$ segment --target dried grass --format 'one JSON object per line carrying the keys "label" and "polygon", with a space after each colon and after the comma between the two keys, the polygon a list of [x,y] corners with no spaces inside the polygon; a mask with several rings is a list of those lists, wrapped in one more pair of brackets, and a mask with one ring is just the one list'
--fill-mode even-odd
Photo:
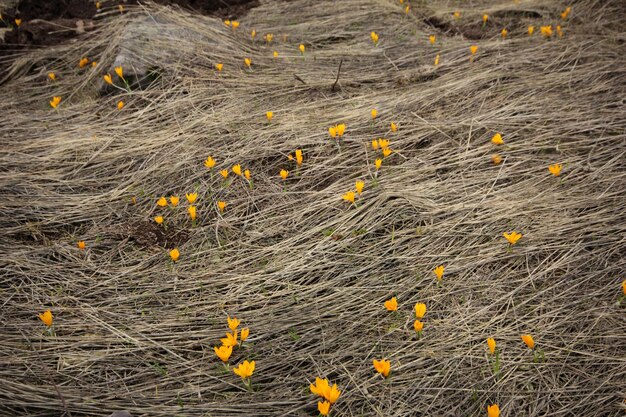
{"label": "dried grass", "polygon": [[[2,297],[0,351],[0,415],[59,416],[104,415],[126,408],[135,416],[316,416],[316,401],[307,389],[314,376],[327,376],[344,391],[332,414],[339,416],[484,416],[487,404],[498,402],[504,416],[623,416],[626,390],[625,303],[618,304],[626,264],[625,87],[624,9],[616,2],[577,0],[563,40],[524,36],[525,25],[555,23],[563,6],[546,0],[479,2],[462,9],[464,21],[480,22],[481,13],[514,10],[537,11],[543,18],[512,17],[510,40],[500,41],[497,17],[475,60],[468,62],[470,40],[435,30],[422,21],[431,13],[448,20],[454,2],[415,3],[408,18],[395,1],[268,1],[245,16],[236,36],[213,19],[150,5],[104,19],[98,29],[77,42],[16,55],[1,93],[0,208]],[[125,25],[146,14],[186,27],[210,41],[153,39],[153,52],[175,47],[179,60],[148,63],[161,67],[161,78],[146,90],[99,98],[102,70],[113,62]],[[254,392],[246,392],[237,376],[222,371],[212,350],[226,330],[226,314],[240,318],[251,330],[249,347],[234,354],[231,362],[255,358]],[[174,212],[157,209],[156,198],[198,190],[199,226],[192,228],[182,207]],[[254,189],[237,179],[227,188],[202,165],[210,153],[222,169],[239,163],[253,172]],[[372,138],[387,136],[396,153],[386,160],[374,187]],[[485,338],[495,337],[501,350],[502,372],[497,378],[491,374]],[[423,337],[417,340],[411,326],[414,303],[428,304]],[[532,332],[547,361],[536,364],[518,335]],[[355,210],[340,200],[359,178],[367,187]],[[386,382],[373,373],[372,358],[390,358],[393,376]],[[341,121],[348,125],[340,150],[329,139],[326,128]],[[55,315],[55,336],[47,336],[36,314],[50,307]],[[157,239],[151,217],[166,211],[168,244]],[[497,149],[488,141],[496,131],[503,133],[502,165],[493,167],[489,158]],[[286,156],[298,148],[304,149],[304,164],[298,174]],[[501,233],[514,229],[525,236],[509,251]],[[78,70],[77,62],[83,55],[99,60],[99,69]],[[165,251],[180,239],[181,258],[173,267]],[[396,294],[401,314],[387,314],[382,303]],[[447,267],[441,287],[431,271],[440,262]],[[548,164],[564,163],[560,179],[548,174]],[[57,112],[46,105],[54,94],[64,98]],[[340,58],[344,60],[337,91],[331,92]],[[223,218],[214,209],[218,198],[229,203]],[[267,32],[275,33],[274,45],[267,47],[260,38]],[[281,167],[292,171],[284,188],[278,175]],[[58,72],[59,80],[51,85],[44,76],[50,69]],[[368,38],[372,29],[381,35],[377,49]],[[370,126],[369,110],[378,108],[378,121]],[[244,70],[243,57],[252,57],[253,71]],[[398,133],[387,132],[391,120],[400,123]],[[308,47],[304,60],[296,48],[301,41]],[[426,41],[431,32],[439,36],[435,48]],[[437,50],[442,54],[439,68],[431,66]],[[254,45],[247,34],[252,27],[259,33]],[[120,97],[127,105],[120,113],[114,106]],[[263,117],[267,110],[275,111],[271,125]],[[212,68],[217,61],[225,64],[222,75]],[[76,248],[77,239],[88,242],[84,252]]]}

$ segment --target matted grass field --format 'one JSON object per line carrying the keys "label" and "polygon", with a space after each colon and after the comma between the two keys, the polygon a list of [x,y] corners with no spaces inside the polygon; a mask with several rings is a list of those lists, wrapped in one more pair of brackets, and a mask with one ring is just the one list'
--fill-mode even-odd
{"label": "matted grass field", "polygon": [[[398,0],[267,1],[239,18],[236,30],[216,18],[153,4],[104,8],[94,30],[61,45],[23,51],[3,60],[10,66],[0,88],[0,197],[1,257],[0,414],[8,416],[105,416],[124,408],[135,416],[317,416],[319,398],[309,390],[316,377],[329,379],[342,393],[330,408],[330,416],[488,416],[488,406],[498,404],[501,416],[623,416],[626,407],[626,272],[626,45],[624,4],[619,1],[412,1],[408,13]],[[130,38],[143,45],[135,60],[150,69],[151,83],[127,87],[113,70],[114,59]],[[240,319],[250,336],[233,350],[227,368],[213,351],[226,335],[228,316]],[[256,364],[248,386],[232,370],[245,359]],[[135,36],[138,22],[154,22],[157,29],[143,40]],[[426,304],[421,333],[415,331],[415,303]],[[185,193],[197,193],[195,222],[190,219]],[[391,362],[388,379],[374,370],[373,359]],[[160,197],[179,196],[177,207],[156,205]],[[389,156],[371,145],[380,138],[388,139]],[[357,181],[365,184],[352,203],[345,200]],[[331,138],[329,127],[346,124],[343,136]],[[54,317],[50,328],[37,316],[48,309]],[[513,231],[523,235],[513,246],[502,235]],[[236,164],[250,171],[250,181],[231,170]],[[107,72],[115,86],[101,94]],[[384,303],[396,296],[397,311],[388,311]],[[494,355],[487,346],[487,337],[497,341]],[[445,270],[440,281],[433,271],[442,264]],[[532,334],[534,350],[521,340]],[[98,63],[78,67],[82,57]],[[62,99],[55,109],[49,103],[55,95]],[[168,253],[174,248],[180,252],[175,263]],[[210,170],[204,163],[210,155],[216,163]],[[548,168],[561,163],[558,177]],[[498,132],[504,144],[491,142]]]}

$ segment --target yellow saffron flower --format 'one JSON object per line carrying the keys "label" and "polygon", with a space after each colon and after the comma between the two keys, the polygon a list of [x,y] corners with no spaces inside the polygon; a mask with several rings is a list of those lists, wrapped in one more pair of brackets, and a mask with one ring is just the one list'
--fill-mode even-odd
{"label": "yellow saffron flower", "polygon": [[157,201],[157,205],[161,207],[164,207],[168,205],[167,201],[165,197],[159,197],[161,198]]}
{"label": "yellow saffron flower", "polygon": [[444,270],[445,271],[444,265],[438,265],[433,271],[433,272],[436,276],[438,280],[441,280],[444,274]]}
{"label": "yellow saffron flower", "polygon": [[196,207],[194,206],[189,206],[188,209],[188,213],[192,221],[195,221],[196,219]]}
{"label": "yellow saffron flower", "polygon": [[407,16],[410,12],[410,5],[406,5],[405,10],[405,14],[407,14]]}
{"label": "yellow saffron flower", "polygon": [[453,15],[455,19],[459,19],[461,17],[461,13],[459,11],[455,11],[453,14]]}
{"label": "yellow saffron flower", "polygon": [[236,346],[237,344],[237,331],[233,331],[233,333],[226,333],[226,337],[219,340],[223,343],[223,345],[230,346]]}
{"label": "yellow saffron flower", "polygon": [[103,76],[104,81],[109,84],[112,85],[113,85],[113,83],[111,75],[107,73],[107,74]]}
{"label": "yellow saffron flower", "polygon": [[413,326],[415,331],[419,333],[420,332],[423,330],[424,324],[419,320],[415,320],[414,322],[414,326]]}
{"label": "yellow saffron flower", "polygon": [[332,138],[336,138],[337,136],[337,131],[336,126],[332,126],[328,128],[329,134]]}
{"label": "yellow saffron flower", "polygon": [[302,150],[300,149],[296,149],[295,154],[296,162],[298,166],[301,166],[303,161],[303,157]]}
{"label": "yellow saffron flower", "polygon": [[391,122],[390,127],[390,128],[392,132],[396,132],[398,128],[396,124],[397,123]]}
{"label": "yellow saffron flower", "polygon": [[429,41],[431,45],[434,45],[436,41],[436,36],[434,35],[430,35],[429,37]]}
{"label": "yellow saffron flower", "polygon": [[529,349],[534,349],[535,343],[533,338],[532,335],[528,334],[524,334],[526,335],[521,335],[521,338],[525,344],[526,344]]}
{"label": "yellow saffron flower", "polygon": [[375,45],[378,43],[379,37],[377,33],[373,31],[370,34],[370,36]]}
{"label": "yellow saffron flower", "polygon": [[482,16],[483,24],[486,24],[489,18],[489,15],[487,14],[485,14]]}
{"label": "yellow saffron flower", "polygon": [[435,58],[434,65],[437,66],[439,64],[440,56],[438,53]]}
{"label": "yellow saffron flower", "polygon": [[49,72],[48,74],[48,78],[53,81],[56,80],[56,76],[54,72]]}
{"label": "yellow saffron flower", "polygon": [[193,204],[196,200],[198,196],[198,194],[196,193],[186,193],[186,198],[189,203],[189,204]]}
{"label": "yellow saffron flower", "polygon": [[252,60],[249,58],[245,58],[244,61],[245,65],[249,68],[251,68],[251,66]]}
{"label": "yellow saffron flower", "polygon": [[386,378],[389,376],[390,370],[390,361],[382,359],[380,360],[373,359],[373,365],[376,371],[382,375]]}
{"label": "yellow saffron flower", "polygon": [[493,164],[495,165],[499,165],[502,161],[502,159],[500,155],[498,154],[493,154],[491,158]]}
{"label": "yellow saffron flower", "polygon": [[209,168],[207,169],[212,169],[215,165],[215,160],[210,156],[208,156],[204,163],[205,167]]}
{"label": "yellow saffron flower", "polygon": [[268,44],[272,42],[273,38],[273,34],[267,33],[269,34],[264,35],[264,39]]}
{"label": "yellow saffron flower", "polygon": [[289,171],[288,171],[284,169],[283,168],[280,172],[280,178],[281,176],[282,180],[286,180],[287,176],[288,178]]}
{"label": "yellow saffron flower", "polygon": [[256,36],[256,31],[254,28],[251,32],[251,36],[252,40],[254,40]]}
{"label": "yellow saffron flower", "polygon": [[156,216],[155,218],[154,216],[154,221],[158,224],[160,225],[161,224],[165,221],[164,220],[163,216]]}
{"label": "yellow saffron flower", "polygon": [[176,248],[175,248],[170,251],[169,252],[170,257],[173,262],[175,262],[179,259],[180,253],[178,249]]}
{"label": "yellow saffron flower", "polygon": [[242,343],[248,338],[249,334],[249,330],[248,328],[244,328],[241,330],[240,339],[240,340]]}
{"label": "yellow saffron flower", "polygon": [[488,417],[499,417],[500,413],[500,410],[498,405],[496,404],[492,404],[494,405],[490,405],[487,407]]}
{"label": "yellow saffron flower", "polygon": [[241,176],[242,174],[241,165],[239,164],[237,164],[232,167],[233,174],[234,172],[236,175]]}
{"label": "yellow saffron flower", "polygon": [[233,318],[227,317],[227,321],[229,329],[234,332],[238,327],[241,321],[236,318]]}
{"label": "yellow saffron flower", "polygon": [[561,175],[560,174],[562,169],[562,164],[557,164],[559,163],[551,165],[548,168],[550,173],[557,177]]}
{"label": "yellow saffron flower", "polygon": [[299,47],[299,51],[300,49],[301,54],[304,54],[305,50],[305,46],[304,44],[300,44]]}
{"label": "yellow saffron flower", "polygon": [[217,204],[218,209],[223,213],[225,209],[226,205],[226,202],[222,201],[218,201]]}
{"label": "yellow saffron flower", "polygon": [[348,202],[353,203],[354,203],[355,199],[355,193],[352,191],[350,191],[342,195],[342,199]]}
{"label": "yellow saffron flower", "polygon": [[336,384],[333,384],[332,387],[328,386],[325,390],[323,394],[323,397],[331,404],[335,403],[338,399],[340,396],[341,392],[338,388]]}
{"label": "yellow saffron flower", "polygon": [[382,159],[376,159],[375,162],[375,167],[377,171],[381,168],[382,163]]}
{"label": "yellow saffron flower", "polygon": [[312,393],[321,397],[324,397],[324,394],[329,387],[329,383],[328,379],[322,379],[318,377],[316,377],[316,379],[315,384],[310,383],[310,390]]}
{"label": "yellow saffron flower", "polygon": [[253,374],[255,367],[255,361],[250,361],[249,363],[246,359],[243,363],[239,364],[239,366],[234,368],[233,370],[236,375],[240,376],[243,380],[250,378]]}
{"label": "yellow saffron flower", "polygon": [[273,57],[276,58],[279,56],[279,53],[276,51],[273,52]]}
{"label": "yellow saffron flower", "polygon": [[223,64],[221,63],[217,63],[216,62],[215,67],[218,71],[219,72],[221,72],[223,68]]}
{"label": "yellow saffron flower", "polygon": [[84,250],[86,248],[86,244],[83,240],[77,242],[77,246],[80,250]]}
{"label": "yellow saffron flower", "polygon": [[225,169],[220,171],[220,176],[221,174],[224,179],[226,179],[227,178],[229,174],[228,170]]}
{"label": "yellow saffron flower", "polygon": [[362,181],[356,181],[355,183],[355,187],[358,194],[361,195],[362,192],[364,188],[365,183]]}
{"label": "yellow saffron flower", "polygon": [[268,122],[272,122],[271,121],[273,117],[273,113],[272,111],[268,111],[267,113],[266,111],[266,117],[268,121]]}
{"label": "yellow saffron flower", "polygon": [[345,131],[346,127],[346,125],[342,123],[343,124],[339,124],[336,126],[337,134],[340,137],[342,137]]}
{"label": "yellow saffron flower", "polygon": [[54,96],[50,102],[49,101],[50,106],[56,109],[58,105],[59,105],[61,101],[61,97],[59,96]]}
{"label": "yellow saffron flower", "polygon": [[417,318],[423,318],[426,313],[426,304],[422,303],[416,303],[414,308],[415,310],[416,319]]}
{"label": "yellow saffron flower", "polygon": [[172,206],[175,207],[178,205],[179,201],[179,197],[177,196],[170,196],[170,199],[169,199]]}
{"label": "yellow saffron flower", "polygon": [[377,111],[376,109],[372,109],[371,112],[371,116],[372,120],[376,119],[377,115]]}
{"label": "yellow saffron flower", "polygon": [[231,21],[229,20],[224,20],[224,22],[223,22],[225,25],[230,27],[231,25]]}
{"label": "yellow saffron flower", "polygon": [[97,66],[97,62],[95,61],[94,60],[91,64],[92,68],[98,67]]}
{"label": "yellow saffron flower", "polygon": [[327,416],[329,413],[331,404],[327,401],[321,402],[323,401],[318,401],[318,410],[321,416]]}
{"label": "yellow saffron flower", "polygon": [[21,25],[22,21],[22,19],[15,18],[14,21],[17,27],[19,27]]}
{"label": "yellow saffron flower", "polygon": [[377,140],[373,140],[372,143],[372,148],[375,150],[377,150],[379,146]]}
{"label": "yellow saffron flower", "polygon": [[233,347],[229,345],[223,345],[218,348],[216,345],[214,348],[214,350],[219,359],[223,361],[223,362],[227,362],[231,356]]}
{"label": "yellow saffron flower", "polygon": [[79,60],[79,68],[84,68],[90,62],[88,58],[86,57],[84,57]]}
{"label": "yellow saffron flower", "polygon": [[547,25],[549,26],[541,26],[540,29],[542,36],[546,37],[547,38],[551,37],[553,32],[552,33],[552,29],[551,25]]}
{"label": "yellow saffron flower", "polygon": [[251,174],[249,170],[247,168],[244,172],[244,174],[245,178],[249,181],[251,178]]}
{"label": "yellow saffron flower", "polygon": [[234,30],[238,28],[240,24],[238,21],[232,21],[231,24],[232,29]]}
{"label": "yellow saffron flower", "polygon": [[535,26],[531,25],[529,26],[528,27],[528,35],[531,36],[533,35],[535,28]]}
{"label": "yellow saffron flower", "polygon": [[115,72],[118,76],[118,77],[123,79],[123,70],[122,66],[119,66],[114,68]]}
{"label": "yellow saffron flower", "polygon": [[383,156],[385,157],[389,157],[387,156],[391,155],[392,151],[390,148],[386,148],[384,149],[383,150]]}
{"label": "yellow saffron flower", "polygon": [[475,55],[476,54],[478,50],[478,46],[477,45],[473,45],[469,47],[471,48],[470,49],[471,55]]}
{"label": "yellow saffron flower", "polygon": [[510,234],[505,232],[503,235],[511,245],[514,245],[522,236],[523,235],[518,233],[514,231],[510,233]]}
{"label": "yellow saffron flower", "polygon": [[562,20],[566,20],[568,16],[571,11],[571,7],[567,7],[561,14],[561,16]]}
{"label": "yellow saffron flower", "polygon": [[124,107],[125,103],[123,101],[119,101],[117,104],[117,109],[120,110]]}
{"label": "yellow saffron flower", "polygon": [[45,312],[37,314],[40,319],[46,326],[51,327],[53,323],[53,315],[50,310],[46,310]]}
{"label": "yellow saffron flower", "polygon": [[397,311],[398,306],[397,299],[396,297],[392,297],[391,299],[385,301],[384,303],[384,307],[389,311]]}
{"label": "yellow saffron flower", "polygon": [[385,149],[389,146],[390,141],[386,139],[382,138],[378,139],[378,144],[380,148],[384,150]]}
{"label": "yellow saffron flower", "polygon": [[491,354],[494,354],[496,349],[496,343],[495,339],[491,338],[488,338],[487,340],[487,344]]}
{"label": "yellow saffron flower", "polygon": [[561,39],[563,36],[563,34],[562,29],[560,25],[557,25],[556,28],[557,34]]}
{"label": "yellow saffron flower", "polygon": [[508,33],[508,30],[505,28],[504,27],[501,31],[501,35],[502,39],[505,39]]}
{"label": "yellow saffron flower", "polygon": [[503,138],[502,137],[500,133],[497,133],[492,137],[491,142],[496,145],[500,145],[504,144]]}

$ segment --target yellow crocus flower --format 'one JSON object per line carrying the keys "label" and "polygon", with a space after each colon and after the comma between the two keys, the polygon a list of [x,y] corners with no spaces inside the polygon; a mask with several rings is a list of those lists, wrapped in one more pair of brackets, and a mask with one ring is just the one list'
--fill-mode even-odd
{"label": "yellow crocus flower", "polygon": [[189,204],[193,204],[196,200],[198,196],[198,193],[186,193],[186,198],[189,203]]}
{"label": "yellow crocus flower", "polygon": [[208,156],[204,163],[205,167],[209,168],[207,169],[212,169],[215,165],[215,160],[210,156]]}
{"label": "yellow crocus flower", "polygon": [[511,245],[514,245],[523,235],[514,231],[510,233],[503,233],[503,235]]}
{"label": "yellow crocus flower", "polygon": [[239,364],[239,366],[233,369],[234,373],[241,377],[243,380],[248,379],[252,376],[255,368],[255,361],[250,361],[249,363],[246,359],[243,363]]}
{"label": "yellow crocus flower", "polygon": [[521,335],[521,338],[525,344],[526,344],[529,349],[534,349],[535,345],[534,339],[533,339],[532,335],[528,334],[524,334],[526,335]]}
{"label": "yellow crocus flower", "polygon": [[443,265],[438,265],[433,271],[433,272],[436,276],[438,280],[441,280],[444,274],[445,268]]}
{"label": "yellow crocus flower", "polygon": [[233,318],[227,317],[227,320],[228,326],[231,331],[235,331],[239,325],[241,321],[236,318]]}
{"label": "yellow crocus flower", "polygon": [[389,311],[397,311],[398,306],[397,299],[396,297],[392,297],[391,299],[385,301],[384,303],[384,307]]}
{"label": "yellow crocus flower", "polygon": [[50,310],[46,310],[45,312],[37,314],[40,319],[46,326],[51,327],[53,323],[53,315]]}
{"label": "yellow crocus flower", "polygon": [[216,345],[214,348],[214,350],[219,359],[223,361],[223,362],[227,362],[231,356],[233,347],[229,345],[223,345],[218,348]]}
{"label": "yellow crocus flower", "polygon": [[390,372],[390,361],[382,359],[380,360],[373,359],[373,365],[376,371],[382,375],[386,378],[389,376]]}

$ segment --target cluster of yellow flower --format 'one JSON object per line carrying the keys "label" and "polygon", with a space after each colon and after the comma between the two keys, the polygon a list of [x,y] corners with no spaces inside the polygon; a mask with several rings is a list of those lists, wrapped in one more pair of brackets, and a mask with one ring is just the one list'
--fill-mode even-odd
{"label": "cluster of yellow flower", "polygon": [[[227,369],[229,365],[228,362],[232,354],[234,348],[238,346],[241,348],[244,341],[249,337],[249,328],[242,328],[239,336],[237,330],[240,324],[240,319],[227,317],[228,327],[233,333],[227,332],[224,338],[220,339],[222,346],[214,346],[214,351],[217,357],[223,362]],[[232,370],[237,375],[241,377],[245,385],[250,389],[250,380],[255,368],[255,361],[249,361],[245,360]]]}
{"label": "cluster of yellow flower", "polygon": [[330,383],[327,378],[323,379],[316,376],[315,384],[310,383],[310,389],[311,393],[321,397],[325,401],[318,401],[318,409],[319,413],[323,416],[327,416],[330,412],[331,405],[335,403],[339,399],[341,392],[338,388],[337,384],[330,385]]}

